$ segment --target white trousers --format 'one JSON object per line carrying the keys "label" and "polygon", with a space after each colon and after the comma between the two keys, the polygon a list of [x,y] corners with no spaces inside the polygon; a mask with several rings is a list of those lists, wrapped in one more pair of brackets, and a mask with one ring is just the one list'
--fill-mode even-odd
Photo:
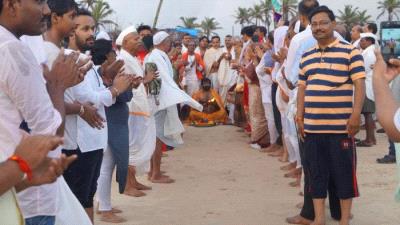
{"label": "white trousers", "polygon": [[272,103],[263,103],[265,114],[266,120],[267,118],[268,127],[270,138],[270,142],[271,144],[275,144],[279,136],[278,132],[275,125],[273,110],[273,106]]}
{"label": "white trousers", "polygon": [[297,164],[296,168],[300,168],[302,167],[300,155],[299,144],[297,134],[297,132],[294,119],[292,118],[288,118],[286,114],[281,112],[282,127],[282,131],[289,157],[289,162],[292,163],[297,162]]}
{"label": "white trousers", "polygon": [[97,200],[99,203],[99,210],[102,211],[108,211],[112,210],[111,201],[111,187],[112,177],[116,164],[114,160],[113,155],[110,148],[107,147],[106,151],[104,152],[103,159],[101,167],[100,174],[98,181],[97,196]]}

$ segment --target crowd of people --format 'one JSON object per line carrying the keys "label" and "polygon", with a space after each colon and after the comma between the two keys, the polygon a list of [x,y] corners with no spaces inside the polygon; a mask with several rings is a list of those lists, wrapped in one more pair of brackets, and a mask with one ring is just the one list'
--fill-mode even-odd
{"label": "crowd of people", "polygon": [[[300,190],[304,197],[299,214],[285,220],[291,224],[325,224],[325,200],[328,194],[331,216],[342,225],[350,225],[352,200],[359,196],[356,172],[356,147],[370,147],[376,144],[375,131],[377,118],[389,138],[389,154],[378,160],[378,163],[395,163],[394,141],[400,141],[399,81],[400,65],[399,60],[391,59],[388,67],[379,51],[376,23],[354,25],[351,30],[336,21],[334,13],[327,6],[319,6],[318,0],[302,0],[298,6],[298,16],[290,21],[281,20],[273,31],[261,26],[247,26],[242,28],[241,37],[225,36],[223,42],[219,36],[197,38],[188,34],[174,35],[144,25],[125,28],[114,41],[104,31],[98,32],[91,12],[82,8],[73,0],[23,1],[1,0],[0,5],[0,139],[0,224],[92,224],[96,212],[102,221],[110,223],[126,222],[119,209],[112,206],[111,192],[114,170],[119,193],[131,197],[142,197],[152,188],[139,182],[135,177],[147,174],[149,182],[165,184],[176,182],[161,169],[163,152],[183,145],[184,124],[199,126],[233,125],[249,135],[249,147],[279,159],[284,165],[280,168],[286,177],[294,179],[289,185]],[[365,140],[356,140],[355,136],[359,131],[362,118],[366,132]]]}

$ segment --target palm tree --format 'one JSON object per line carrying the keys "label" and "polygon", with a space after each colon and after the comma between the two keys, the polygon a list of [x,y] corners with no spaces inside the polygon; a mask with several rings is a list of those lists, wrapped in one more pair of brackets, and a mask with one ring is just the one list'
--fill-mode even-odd
{"label": "palm tree", "polygon": [[255,19],[255,24],[258,25],[259,20],[260,22],[264,22],[264,12],[262,6],[256,4],[256,5],[252,6],[254,7],[249,9],[251,19]]}
{"label": "palm tree", "polygon": [[[345,5],[345,7],[343,11],[339,10],[339,14],[338,19],[339,21],[346,25],[346,27],[350,28],[355,24],[359,23],[360,12],[358,7],[353,8],[353,6],[351,5]],[[367,12],[362,12],[363,14],[362,16],[366,16],[364,15]]]}
{"label": "palm tree", "polygon": [[298,4],[297,0],[282,0],[282,11],[284,20],[289,20],[289,13],[292,18],[297,16],[297,8]]}
{"label": "palm tree", "polygon": [[155,18],[153,24],[153,29],[156,28],[156,27],[158,20],[161,9],[163,2],[163,0],[159,0],[159,4],[156,12]]}
{"label": "palm tree", "polygon": [[271,12],[273,8],[271,0],[262,0],[260,3],[260,5],[264,14],[264,19],[265,25],[268,29],[271,23]]}
{"label": "palm tree", "polygon": [[204,34],[209,38],[210,36],[210,34],[214,34],[216,33],[212,31],[214,31],[222,28],[220,27],[219,26],[219,22],[216,21],[215,18],[213,18],[205,17],[203,21],[202,21],[200,26],[202,29]]}
{"label": "palm tree", "polygon": [[180,17],[180,19],[182,22],[184,27],[187,28],[195,28],[200,26],[200,25],[196,23],[197,17]]}
{"label": "palm tree", "polygon": [[399,15],[398,15],[400,8],[400,0],[384,0],[378,2],[378,9],[382,10],[380,14],[378,15],[377,20],[387,12],[388,14],[388,21],[393,21],[393,16],[395,16],[399,21]]}
{"label": "palm tree", "polygon": [[240,24],[242,27],[242,29],[244,25],[249,23],[250,21],[250,17],[249,10],[247,8],[239,7],[238,8],[235,12],[237,14],[233,17],[237,18],[235,22]]}
{"label": "palm tree", "polygon": [[100,27],[98,26],[103,26],[106,24],[114,24],[116,23],[111,20],[107,19],[107,17],[108,17],[114,13],[109,4],[109,3],[104,0],[96,0],[92,6],[91,5],[92,15],[96,23],[96,28]]}
{"label": "palm tree", "polygon": [[359,23],[364,23],[362,24],[366,23],[371,20],[371,16],[367,14],[367,10],[362,10],[364,11],[358,11],[357,15]]}
{"label": "palm tree", "polygon": [[87,9],[92,9],[93,5],[95,4],[96,0],[81,0],[80,3],[81,5]]}

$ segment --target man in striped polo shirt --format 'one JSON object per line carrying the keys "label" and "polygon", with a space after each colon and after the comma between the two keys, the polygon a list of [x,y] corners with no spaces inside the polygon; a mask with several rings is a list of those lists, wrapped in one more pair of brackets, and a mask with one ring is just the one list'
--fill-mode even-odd
{"label": "man in striped polo shirt", "polygon": [[356,175],[356,156],[354,140],[354,135],[359,131],[361,110],[365,96],[365,72],[363,64],[363,59],[359,51],[351,45],[334,38],[335,17],[332,11],[325,6],[317,7],[310,15],[311,27],[314,37],[319,43],[303,55],[300,65],[300,71],[298,85],[297,122],[300,135],[305,140],[305,172],[310,174],[311,182],[311,192],[313,199],[315,214],[314,224],[325,224],[325,199],[327,195],[328,183],[333,181],[336,188],[337,195],[340,199],[342,216],[339,225],[348,225],[351,212],[352,198],[359,196]]}

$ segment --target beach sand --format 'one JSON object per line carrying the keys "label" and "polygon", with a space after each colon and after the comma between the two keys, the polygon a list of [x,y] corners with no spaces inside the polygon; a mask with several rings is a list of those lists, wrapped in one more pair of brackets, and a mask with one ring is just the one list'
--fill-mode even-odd
{"label": "beach sand", "polygon": [[[285,224],[285,218],[300,213],[295,205],[302,201],[299,188],[291,188],[288,184],[292,179],[284,178],[283,173],[279,168],[282,164],[278,160],[252,149],[247,145],[248,137],[236,127],[230,126],[221,126],[209,128],[200,128],[188,127],[184,137],[185,145],[173,151],[167,152],[168,157],[164,157],[162,169],[167,171],[170,176],[177,181],[173,184],[150,184],[143,176],[139,180],[151,185],[154,190],[146,191],[147,196],[136,198],[118,194],[115,183],[113,183],[112,196],[113,205],[124,211],[121,215],[129,221],[123,224],[164,225],[182,225],[209,224],[278,225]],[[370,148],[358,148],[358,182],[361,196],[354,201],[353,210],[354,218],[350,224],[357,225],[395,225],[400,224],[400,203],[394,202],[394,193],[397,183],[396,168],[394,164],[386,165],[376,164],[376,158],[381,157],[388,152],[388,143],[385,134],[377,134],[378,145]],[[107,224],[99,221],[96,214],[96,224]],[[326,224],[338,224],[329,219]],[[330,218],[328,207],[326,216]],[[364,131],[359,136],[364,137]]]}

